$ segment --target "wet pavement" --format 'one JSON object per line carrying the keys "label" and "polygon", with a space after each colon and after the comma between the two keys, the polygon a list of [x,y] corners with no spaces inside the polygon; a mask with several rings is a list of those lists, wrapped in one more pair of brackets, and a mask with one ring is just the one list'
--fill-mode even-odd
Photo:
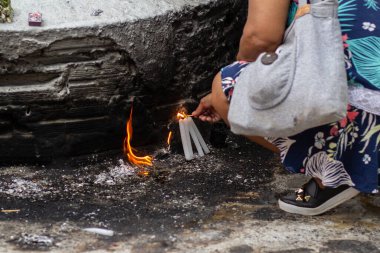
{"label": "wet pavement", "polygon": [[[119,155],[96,156],[58,162],[43,166],[12,166],[0,168],[0,252],[134,252],[154,253],[167,252],[223,252],[234,253],[257,252],[297,253],[310,252],[380,252],[380,197],[359,195],[324,215],[316,217],[304,217],[282,212],[277,206],[277,197],[301,185],[307,179],[302,176],[290,175],[284,171],[275,155],[238,137],[228,136],[228,146],[221,148],[212,148],[212,154],[186,162],[181,154],[171,154],[155,160],[149,176],[139,175],[137,168],[118,161],[123,158]],[[85,228],[94,228],[93,232],[84,231]],[[157,147],[145,150],[153,152]]]}

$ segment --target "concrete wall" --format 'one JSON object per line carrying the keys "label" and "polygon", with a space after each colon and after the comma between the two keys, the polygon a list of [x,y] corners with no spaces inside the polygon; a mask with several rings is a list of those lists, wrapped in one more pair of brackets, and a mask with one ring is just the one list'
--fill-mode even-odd
{"label": "concrete wall", "polygon": [[[181,100],[194,98],[209,88],[212,78],[221,66],[234,59],[244,19],[246,1],[241,0],[187,1],[164,1],[144,0],[126,1],[120,0],[104,1],[86,0],[74,5],[68,1],[54,0],[20,0],[13,2],[16,21],[12,24],[0,24],[0,162],[37,161],[49,161],[57,157],[78,155],[120,149],[124,133],[124,127],[133,99],[135,108],[136,138],[142,144],[155,141],[163,134],[160,127],[169,120]],[[44,21],[43,26],[35,28],[27,26],[27,13],[32,10],[42,11]],[[104,10],[100,16],[90,16],[95,7]]]}

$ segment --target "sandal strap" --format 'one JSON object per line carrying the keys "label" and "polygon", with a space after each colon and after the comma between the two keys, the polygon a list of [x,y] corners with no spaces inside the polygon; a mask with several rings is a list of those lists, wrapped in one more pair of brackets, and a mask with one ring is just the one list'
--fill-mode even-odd
{"label": "sandal strap", "polygon": [[[296,201],[300,201],[307,202],[313,197],[315,197],[319,188],[317,183],[316,183],[314,179],[312,179],[310,180],[300,188],[295,191],[296,197]],[[308,192],[311,191],[313,192]]]}

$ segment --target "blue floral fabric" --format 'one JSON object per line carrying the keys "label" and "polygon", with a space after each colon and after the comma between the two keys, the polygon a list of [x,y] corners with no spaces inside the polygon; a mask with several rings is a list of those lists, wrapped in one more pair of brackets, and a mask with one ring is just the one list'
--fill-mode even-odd
{"label": "blue floral fabric", "polygon": [[[311,176],[320,178],[325,186],[334,187],[344,184],[348,184],[365,193],[379,193],[380,171],[380,112],[376,115],[348,105],[346,118],[338,122],[310,129],[294,136],[281,138],[266,138],[280,149],[282,162],[287,169],[294,173],[301,173]],[[339,0],[339,15],[342,31],[342,38],[344,46],[346,68],[350,84],[358,85],[371,90],[380,90],[380,0]],[[230,101],[234,87],[238,82],[239,75],[249,63],[245,62],[236,62],[221,69],[223,91]],[[288,23],[291,23],[297,10],[297,1],[293,0],[290,7]]]}
{"label": "blue floral fabric", "polygon": [[347,73],[351,82],[364,86],[366,88],[376,90],[380,90],[380,0],[339,0],[339,18],[341,25],[346,57],[346,63]]}
{"label": "blue floral fabric", "polygon": [[[349,78],[349,83],[359,85],[369,89],[376,90],[380,90],[380,0],[338,0],[339,4],[338,14],[341,25],[342,37],[344,43],[347,73]],[[288,24],[290,24],[294,18],[297,9],[298,1],[294,0],[291,4],[289,13]]]}
{"label": "blue floral fabric", "polygon": [[222,76],[222,88],[224,93],[228,100],[229,101],[231,100],[236,82],[240,74],[249,63],[244,61],[237,61],[223,68],[222,68],[221,72]]}
{"label": "blue floral fabric", "polygon": [[338,122],[310,129],[292,137],[276,138],[266,138],[280,149],[282,162],[288,171],[295,173],[302,173],[314,177],[320,178],[324,186],[335,187],[344,184],[352,186],[362,192],[369,193],[378,193],[380,160],[379,144],[378,141],[380,137],[380,117],[349,105],[346,118]]}

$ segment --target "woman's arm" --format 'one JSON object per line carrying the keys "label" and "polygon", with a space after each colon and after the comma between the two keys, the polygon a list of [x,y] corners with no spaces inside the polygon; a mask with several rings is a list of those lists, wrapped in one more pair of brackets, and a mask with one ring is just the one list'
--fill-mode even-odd
{"label": "woman's arm", "polygon": [[249,0],[248,16],[240,42],[239,53],[238,51],[237,60],[252,61],[256,60],[260,53],[265,52],[273,52],[281,43],[283,38],[290,2],[290,0]]}

